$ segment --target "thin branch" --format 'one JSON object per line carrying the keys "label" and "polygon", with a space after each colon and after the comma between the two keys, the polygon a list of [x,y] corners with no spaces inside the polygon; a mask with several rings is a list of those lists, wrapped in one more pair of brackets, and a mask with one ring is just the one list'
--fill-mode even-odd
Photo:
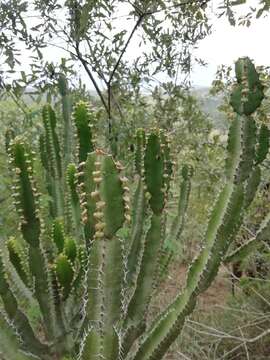
{"label": "thin branch", "polygon": [[[247,360],[250,360],[249,354],[247,346],[247,345],[244,341],[244,347],[246,354],[246,356]],[[239,331],[241,335],[242,339],[244,339],[244,337],[241,327],[239,327]]]}
{"label": "thin branch", "polygon": [[[104,97],[89,67],[91,65],[82,55],[80,51],[79,46],[80,45],[79,41],[75,41],[75,47],[76,55],[72,52],[71,51],[66,49],[69,53],[76,57],[77,54],[77,56],[83,66],[89,77],[106,111],[110,117],[110,113]],[[64,29],[60,27],[61,30],[68,39],[71,44],[73,39],[72,39],[68,33]],[[104,77],[96,70],[94,70],[98,75],[101,79],[103,79],[107,86],[107,83]]]}
{"label": "thin branch", "polygon": [[79,49],[79,42],[76,42],[75,49],[76,49],[76,53],[84,68],[92,82],[100,98],[105,109],[109,116],[110,116],[109,110],[105,100],[99,87],[95,79],[94,78],[92,73],[88,66],[88,64],[83,57]]}
{"label": "thin branch", "polygon": [[262,338],[268,335],[270,335],[270,329],[268,329],[266,330],[257,336],[253,338],[249,339],[245,339],[243,340],[247,343],[252,343],[256,342]]}
{"label": "thin branch", "polygon": [[[97,66],[99,63],[92,48],[91,44],[89,39],[87,38],[86,40],[88,47],[90,51],[90,53],[93,58],[94,62],[96,65],[95,67],[92,65],[92,69],[97,73],[101,80],[102,79],[106,84],[107,86],[108,82],[105,77],[104,74],[105,73],[102,73],[100,69],[97,68]],[[89,62],[87,63],[90,65],[91,65]]]}
{"label": "thin branch", "polygon": [[124,121],[124,116],[121,108],[119,103],[115,97],[113,93],[113,92],[111,93],[112,99],[114,102],[116,106],[118,111],[122,121],[123,119]]}
{"label": "thin branch", "polygon": [[181,356],[182,356],[183,359],[187,360],[191,360],[191,359],[181,352],[179,351],[177,351],[177,354]]}
{"label": "thin branch", "polygon": [[66,48],[63,46],[57,44],[46,42],[43,43],[46,45],[51,46],[59,49],[62,50],[75,57],[77,57],[77,54],[76,54],[70,50]]}
{"label": "thin branch", "polygon": [[270,329],[267,329],[267,330],[263,332],[257,336],[253,338],[249,339],[243,339],[243,342],[242,342],[236,346],[231,350],[225,353],[219,360],[226,359],[228,355],[234,352],[238,349],[243,346],[245,346],[246,343],[254,343],[261,339],[262,338],[270,334]]}
{"label": "thin branch", "polygon": [[[165,10],[171,10],[183,7],[187,5],[193,4],[192,3],[192,1],[188,0],[179,4],[176,4],[172,6],[168,7],[165,9],[158,9],[151,11],[145,13],[145,16],[153,15],[154,14],[159,13]],[[196,1],[198,2],[196,3],[202,7],[208,4],[211,0],[205,0],[200,3],[200,1]],[[195,0],[194,3],[196,2]]]}
{"label": "thin branch", "polygon": [[110,85],[113,78],[118,67],[125,52],[134,34],[141,23],[145,15],[146,14],[143,14],[139,16],[137,21],[133,29],[130,34],[124,47],[122,50],[120,55],[113,70],[109,79],[109,85]]}
{"label": "thin branch", "polygon": [[[111,99],[112,95],[111,88],[111,83],[114,77],[115,73],[119,66],[123,56],[124,55],[129,44],[131,40],[137,29],[141,23],[144,17],[144,14],[141,14],[138,18],[127,40],[125,45],[122,50],[118,59],[113,69],[108,82],[107,84],[108,100],[108,104],[107,109],[108,107],[109,123],[109,132],[110,134],[112,129],[111,118]],[[119,112],[119,107],[118,110]]]}
{"label": "thin branch", "polygon": [[[242,337],[230,335],[226,333],[218,331],[219,330],[213,329],[219,332],[217,333],[209,332],[197,329],[189,325],[185,325],[189,328],[198,333],[209,336],[221,338],[219,339],[230,339],[234,340],[239,341],[242,343],[241,346],[245,343],[252,343],[256,342],[260,339],[270,334],[270,329],[268,329],[263,332],[257,336],[253,338],[244,338],[242,335]],[[204,327],[208,327],[206,326],[204,325]],[[203,325],[201,324],[200,324],[201,326]]]}

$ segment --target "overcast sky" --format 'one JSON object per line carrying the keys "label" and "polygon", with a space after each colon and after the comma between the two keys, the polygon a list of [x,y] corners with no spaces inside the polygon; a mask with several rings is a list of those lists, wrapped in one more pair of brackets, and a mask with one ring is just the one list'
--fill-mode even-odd
{"label": "overcast sky", "polygon": [[[218,66],[223,65],[232,65],[239,57],[248,56],[255,61],[255,65],[270,65],[270,48],[269,44],[270,26],[270,20],[269,16],[266,18],[262,17],[258,19],[254,19],[249,27],[243,26],[231,26],[227,18],[225,17],[218,18],[216,14],[221,12],[217,9],[221,2],[220,0],[212,0],[211,4],[208,10],[213,23],[212,34],[200,42],[196,51],[196,55],[204,60],[208,63],[207,67],[203,67],[198,65],[194,67],[191,75],[191,79],[194,86],[210,86],[215,77]],[[246,14],[249,10],[250,6],[258,7],[259,0],[246,0],[247,4],[238,6],[234,8],[238,16]],[[134,38],[127,51],[127,56],[132,58],[132,56],[136,57],[141,50],[136,43]],[[126,22],[121,22],[119,26],[125,28],[129,28]],[[124,8],[123,13],[127,12]],[[161,80],[163,80],[161,75]]]}
{"label": "overcast sky", "polygon": [[[270,24],[270,18],[260,18],[252,21],[251,27],[235,26],[231,26],[226,17],[217,18],[216,13],[221,0],[212,0],[211,4],[208,11],[212,19],[213,26],[212,29],[212,34],[200,42],[196,51],[196,55],[204,60],[208,63],[207,67],[195,66],[192,72],[191,79],[194,86],[210,86],[215,77],[218,66],[222,64],[228,65],[232,65],[237,58],[241,56],[248,56],[254,60],[256,65],[270,65],[270,48],[269,44]],[[66,55],[64,51],[58,49],[54,47],[47,50],[44,57],[48,60],[54,61]],[[138,42],[135,37],[127,50],[127,56],[130,58],[138,56],[138,51],[142,51],[138,46]],[[238,10],[238,15],[242,15],[246,13],[249,6],[254,5],[258,7],[259,0],[247,0],[247,5],[241,5],[234,8]],[[25,53],[22,63],[25,71],[29,70],[28,69],[31,61]],[[119,22],[117,27],[129,29],[131,25],[124,20]],[[90,88],[92,87],[83,69],[81,73],[83,79]],[[128,9],[124,8],[119,9],[125,14],[128,13]]]}
{"label": "overcast sky", "polygon": [[[250,27],[246,27],[240,26],[232,27],[226,18],[223,17],[218,19],[216,17],[213,21],[213,33],[209,36],[200,42],[198,49],[196,53],[209,64],[206,68],[198,66],[193,70],[192,79],[195,85],[204,86],[208,86],[214,78],[217,67],[222,64],[231,65],[239,57],[244,56],[248,56],[254,60],[256,65],[270,65],[270,48],[269,44],[270,26],[270,18],[260,18],[253,21]],[[243,14],[245,9],[243,6],[239,6],[238,14]],[[258,5],[259,0],[248,1],[249,5],[253,4]],[[213,1],[217,4],[217,0]]]}
{"label": "overcast sky", "polygon": [[[218,18],[216,13],[220,13],[219,7],[221,2],[220,0],[212,0],[208,9],[210,17],[212,18],[212,34],[200,42],[196,51],[196,55],[204,60],[208,63],[208,67],[195,66],[192,72],[191,79],[194,86],[210,86],[215,77],[218,66],[223,64],[228,65],[232,65],[237,58],[244,56],[248,56],[255,61],[255,65],[270,65],[270,48],[269,44],[270,26],[270,20],[269,16],[266,18],[262,17],[258,19],[254,19],[249,27],[243,26],[231,26],[228,20],[225,16]],[[234,7],[234,11],[240,16],[246,14],[251,6],[258,8],[259,0],[246,0],[246,5],[242,5]],[[136,43],[134,38],[127,51],[127,56],[132,58],[132,56],[136,57],[141,50]],[[129,28],[126,22],[120,22],[118,26],[125,28]],[[127,9],[123,9],[123,13],[127,13]]]}

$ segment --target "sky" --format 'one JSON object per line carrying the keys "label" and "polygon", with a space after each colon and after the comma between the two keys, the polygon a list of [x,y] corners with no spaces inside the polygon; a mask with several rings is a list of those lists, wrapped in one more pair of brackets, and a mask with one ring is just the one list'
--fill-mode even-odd
{"label": "sky", "polygon": [[[270,22],[269,16],[265,18],[254,19],[249,27],[243,26],[231,26],[228,20],[225,16],[218,18],[216,14],[221,12],[218,8],[222,0],[212,0],[208,9],[211,20],[213,25],[212,30],[212,34],[200,42],[195,53],[197,57],[201,58],[209,64],[205,67],[199,66],[194,66],[191,76],[192,86],[209,87],[215,78],[215,73],[220,65],[233,65],[238,58],[244,56],[248,56],[253,59],[256,65],[270,65],[270,47],[268,43],[270,31]],[[258,7],[260,0],[246,0],[246,4],[234,7],[234,10],[238,16],[246,14],[249,10],[250,6]],[[136,57],[141,50],[136,43],[136,39],[134,38],[127,51],[127,56],[132,58],[132,56]],[[128,24],[120,21],[119,28],[130,28]],[[123,14],[128,13],[127,9],[122,9]],[[162,75],[160,80],[163,80]]]}
{"label": "sky", "polygon": [[[209,7],[209,15],[213,24],[212,29],[212,34],[208,36],[198,44],[195,55],[208,63],[207,67],[203,67],[198,65],[194,66],[191,76],[192,86],[206,87],[210,86],[215,77],[215,73],[220,65],[232,65],[236,61],[238,57],[247,56],[254,60],[256,65],[270,65],[270,48],[269,44],[270,24],[270,18],[261,18],[253,20],[250,27],[238,26],[233,27],[229,23],[226,17],[217,18],[218,6],[222,0],[212,0]],[[55,47],[51,47],[46,51],[45,58],[51,62],[65,56],[65,52]],[[241,5],[234,8],[240,16],[245,14],[250,6],[254,5],[258,8],[259,0],[246,0],[247,5]],[[142,51],[134,38],[128,49],[127,56],[131,58],[138,56],[138,51]],[[117,25],[119,30],[132,28],[133,24],[129,24],[126,20],[122,21],[120,20]],[[31,59],[25,54],[22,63],[24,68],[22,70],[28,70]],[[93,89],[83,69],[79,73],[89,89]],[[124,8],[125,4],[120,10],[120,15],[129,13],[128,8]],[[166,79],[161,76],[161,81]]]}
{"label": "sky", "polygon": [[[270,47],[268,43],[270,31],[270,22],[269,16],[265,18],[254,19],[251,23],[250,27],[242,26],[231,26],[228,20],[225,16],[218,18],[216,14],[221,12],[219,8],[221,0],[212,0],[208,9],[212,24],[212,34],[200,42],[195,53],[197,57],[201,58],[209,64],[205,67],[199,66],[194,66],[191,76],[191,81],[193,86],[205,87],[209,87],[215,78],[216,71],[220,65],[233,65],[238,58],[244,56],[248,56],[253,59],[256,65],[270,65]],[[260,0],[246,0],[246,4],[233,7],[238,16],[246,14],[249,10],[250,6],[258,7]],[[127,50],[127,56],[136,57],[141,50],[136,43],[136,38]],[[128,24],[120,21],[119,28],[129,28]],[[123,14],[128,13],[127,9],[123,9]],[[160,80],[166,79],[161,76]]]}
{"label": "sky", "polygon": [[[270,65],[270,48],[269,44],[270,24],[270,18],[260,18],[253,21],[250,27],[236,26],[234,27],[230,25],[227,19],[225,17],[213,20],[213,25],[212,34],[200,42],[196,54],[208,63],[207,67],[196,66],[192,75],[192,80],[195,86],[209,86],[214,78],[218,66],[222,64],[228,65],[232,65],[238,57],[247,56],[254,60],[256,65]],[[243,13],[244,8],[240,5],[239,8],[238,13]],[[259,0],[250,2],[258,5]]]}

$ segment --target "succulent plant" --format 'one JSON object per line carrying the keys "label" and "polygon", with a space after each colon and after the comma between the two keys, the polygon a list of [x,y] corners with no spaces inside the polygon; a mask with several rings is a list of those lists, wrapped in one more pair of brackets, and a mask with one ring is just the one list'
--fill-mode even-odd
{"label": "succulent plant", "polygon": [[[225,182],[210,213],[201,249],[189,268],[185,286],[170,304],[149,323],[147,318],[152,297],[156,293],[163,267],[169,258],[164,245],[166,239],[178,239],[181,234],[190,190],[191,168],[184,166],[182,172],[182,181],[177,215],[171,226],[167,226],[166,211],[173,170],[168,137],[162,130],[156,128],[147,133],[142,128],[136,132],[135,171],[135,190],[133,195],[121,164],[110,155],[95,146],[92,125],[94,115],[85,103],[81,102],[75,106],[73,114],[74,128],[76,132],[77,152],[74,163],[64,167],[57,133],[55,113],[51,107],[45,106],[43,111],[44,133],[41,137],[40,156],[43,165],[51,207],[48,211],[41,206],[39,186],[35,179],[34,154],[22,138],[17,137],[9,141],[10,166],[14,174],[14,203],[20,219],[19,227],[22,239],[10,238],[6,244],[10,259],[0,256],[0,295],[4,304],[0,316],[0,347],[3,359],[62,359],[145,360],[161,360],[181,331],[188,315],[192,313],[199,295],[210,286],[239,230],[247,209],[253,200],[260,181],[260,165],[268,153],[268,132],[262,127],[259,135],[252,114],[260,104],[263,94],[254,66],[245,58],[236,63],[238,85],[232,95],[231,101],[235,114],[231,123],[228,140]],[[29,291],[41,314],[40,329],[32,321],[13,288],[10,266],[16,269],[18,286]],[[266,219],[257,236],[262,238],[269,229],[270,220]]]}

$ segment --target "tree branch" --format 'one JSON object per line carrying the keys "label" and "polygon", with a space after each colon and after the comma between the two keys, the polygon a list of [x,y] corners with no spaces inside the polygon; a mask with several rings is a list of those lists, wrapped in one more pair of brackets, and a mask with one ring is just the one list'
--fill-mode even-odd
{"label": "tree branch", "polygon": [[[129,44],[138,27],[139,27],[144,17],[144,14],[141,14],[138,18],[128,38],[124,47],[123,48],[117,61],[110,76],[109,80],[107,84],[108,100],[108,109],[109,119],[111,119],[111,83],[114,77],[115,73],[119,66],[123,56],[124,55]],[[109,124],[109,132],[111,132],[111,124]],[[120,107],[118,107],[118,110],[120,114],[123,112],[120,112]]]}
{"label": "tree branch", "polygon": [[110,116],[109,110],[105,100],[100,89],[99,88],[95,79],[94,78],[92,73],[88,66],[88,62],[84,59],[79,49],[79,42],[76,42],[75,48],[78,58],[81,62],[84,68],[92,82],[99,96],[106,111],[109,116]]}
{"label": "tree branch", "polygon": [[138,18],[138,19],[133,29],[130,34],[124,47],[121,52],[119,57],[110,76],[109,80],[109,84],[111,84],[111,82],[118,67],[125,52],[134,34],[141,23],[145,15],[146,14],[141,14]]}
{"label": "tree branch", "polygon": [[[97,65],[99,68],[99,63],[97,59],[90,43],[89,39],[87,38],[86,40],[88,47],[90,51],[90,53],[94,61],[95,66],[92,65],[92,67],[93,71],[97,73],[100,78],[101,79],[107,84],[108,82],[105,77],[104,73],[98,68],[97,69]],[[89,61],[88,64],[90,65]]]}
{"label": "tree branch", "polygon": [[124,121],[124,116],[121,108],[120,105],[114,95],[113,92],[111,93],[112,99],[114,102],[116,106],[118,111],[122,121],[123,119]]}
{"label": "tree branch", "polygon": [[[123,48],[117,61],[110,76],[109,80],[107,84],[108,90],[107,88],[108,96],[108,108],[109,118],[111,115],[111,83],[122,59],[123,55],[124,55],[129,44],[137,29],[140,25],[145,16],[153,15],[154,14],[165,10],[163,9],[159,9],[152,11],[141,12],[134,4],[132,4],[135,9],[139,14],[137,21],[130,34],[124,47]],[[181,3],[168,8],[167,7],[168,10],[176,8],[185,6],[191,3],[191,2],[192,1],[188,0],[186,1]],[[203,6],[207,4],[210,0],[203,0],[200,5]]]}
{"label": "tree branch", "polygon": [[[186,6],[192,4],[192,0],[188,0],[179,4],[176,4],[172,6],[168,7],[165,9],[158,9],[144,13],[146,14],[143,15],[147,16],[155,14],[161,12],[165,10],[170,10]],[[200,2],[200,0],[196,2],[201,6],[202,7],[206,5],[211,1],[209,0],[205,0]],[[197,1],[193,1],[195,2]]]}

